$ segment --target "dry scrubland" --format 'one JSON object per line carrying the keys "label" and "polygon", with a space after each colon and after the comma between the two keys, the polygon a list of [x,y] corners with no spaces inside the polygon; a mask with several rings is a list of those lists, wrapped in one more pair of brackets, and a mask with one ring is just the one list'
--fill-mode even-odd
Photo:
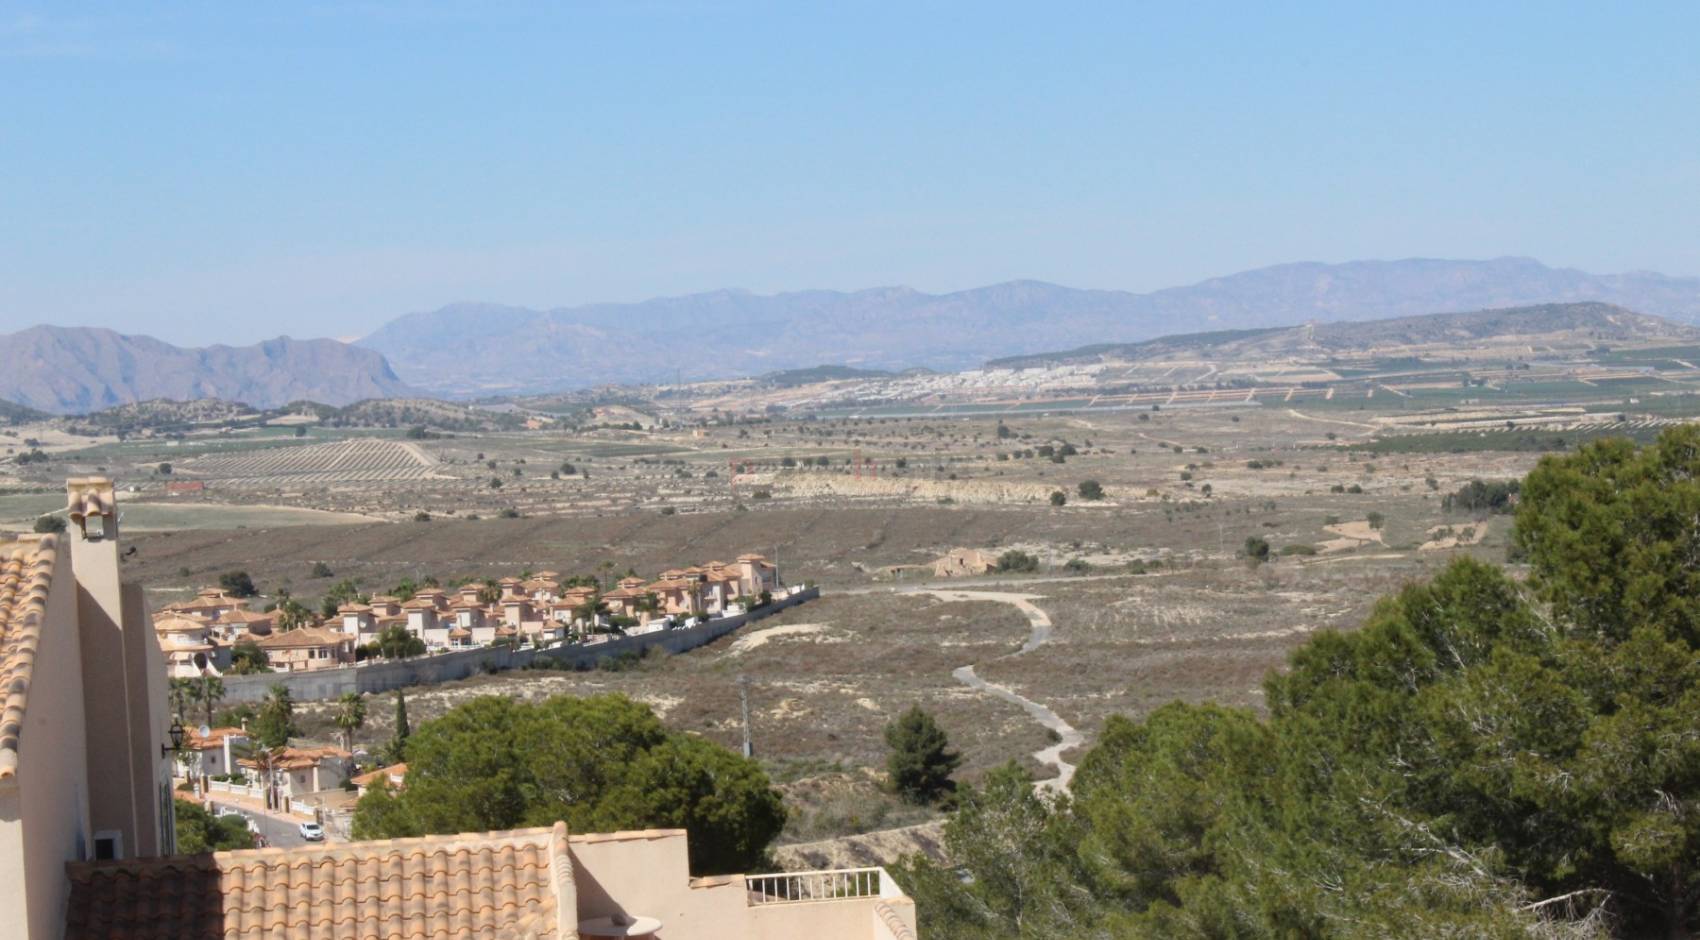
{"label": "dry scrubland", "polygon": [[[1357,626],[1377,597],[1440,566],[1457,550],[1503,559],[1508,521],[1443,512],[1441,497],[1469,480],[1520,477],[1539,456],[1531,451],[1375,454],[1368,447],[1382,421],[1369,410],[1269,407],[1022,417],[959,419],[791,422],[667,432],[503,433],[420,441],[380,438],[211,454],[179,464],[207,471],[212,500],[240,495],[265,504],[369,513],[391,522],[135,534],[127,570],[164,601],[239,567],[266,589],[312,598],[343,577],[380,591],[404,578],[490,576],[548,568],[571,573],[648,572],[757,550],[778,559],[788,580],[823,583],[827,596],[697,652],[645,660],[623,671],[503,673],[410,693],[415,722],[475,695],[622,692],[652,704],[672,726],[738,745],[738,676],[749,676],[757,752],[786,790],[793,812],[788,844],[926,823],[931,813],[902,806],[878,789],[885,721],[914,702],[933,710],[964,754],[966,779],[1008,759],[1027,762],[1054,739],[1017,706],[957,683],[951,670],[972,663],[981,677],[1049,707],[1091,739],[1110,713],[1143,713],[1175,698],[1260,706],[1262,677],[1315,630]],[[1029,593],[1056,626],[1049,644],[1017,657],[1030,625],[1016,608],[992,599],[945,601],[913,592],[925,584],[916,570],[891,573],[958,547],[1033,552],[1039,572],[950,581],[950,589]],[[859,861],[929,844],[925,826],[859,854],[811,845],[796,861]],[[1257,569],[1236,557],[1249,535],[1267,540],[1278,559]],[[371,702],[366,744],[388,737],[388,696]],[[858,479],[843,462],[859,452],[880,467]],[[1080,499],[1079,483],[1101,482],[1104,500]],[[755,461],[732,490],[728,462]],[[1059,463],[1038,454],[1067,444],[1075,451]],[[307,724],[328,737],[328,719],[319,712]],[[1090,566],[1083,577],[1062,568],[1074,558]],[[564,460],[580,475],[551,481]],[[331,578],[312,578],[314,562],[329,566]],[[1064,491],[1068,505],[1051,507],[1050,492]],[[1149,574],[1128,574],[1133,561],[1153,566]],[[158,476],[140,477],[144,496]]]}

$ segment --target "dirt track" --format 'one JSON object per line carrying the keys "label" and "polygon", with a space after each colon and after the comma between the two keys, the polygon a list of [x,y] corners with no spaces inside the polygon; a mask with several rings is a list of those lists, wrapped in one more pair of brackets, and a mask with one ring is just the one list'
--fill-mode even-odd
{"label": "dirt track", "polygon": [[[1076,769],[1073,764],[1064,760],[1061,755],[1084,744],[1084,735],[1048,707],[1018,694],[1007,687],[986,681],[978,676],[972,664],[953,670],[952,676],[971,688],[994,695],[1021,707],[1039,723],[1058,736],[1057,742],[1034,753],[1034,759],[1041,764],[1056,767],[1057,775],[1039,783],[1040,788],[1055,792],[1066,790]],[[953,601],[985,600],[1009,603],[1022,612],[1033,626],[1029,640],[1017,651],[1003,659],[1010,659],[1033,652],[1049,641],[1054,628],[1048,615],[1031,602],[1040,596],[1000,592],[932,590],[926,592],[942,600]]]}

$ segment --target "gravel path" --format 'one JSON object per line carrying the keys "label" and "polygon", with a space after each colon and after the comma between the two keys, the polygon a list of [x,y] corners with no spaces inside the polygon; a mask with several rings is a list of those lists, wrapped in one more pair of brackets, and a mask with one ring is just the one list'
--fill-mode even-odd
{"label": "gravel path", "polygon": [[[979,678],[972,664],[953,670],[953,677],[970,688],[996,696],[1022,708],[1039,723],[1059,736],[1057,743],[1034,753],[1035,761],[1056,768],[1056,776],[1037,782],[1038,789],[1058,792],[1067,789],[1076,767],[1062,758],[1062,753],[1084,744],[1084,735],[1046,706],[1020,695],[1007,687]],[[979,591],[927,590],[918,591],[946,601],[992,601],[1012,604],[1027,617],[1032,628],[1029,638],[1018,651],[1004,658],[1016,657],[1032,652],[1048,642],[1053,632],[1053,626],[1047,614],[1031,602],[1040,595]]]}

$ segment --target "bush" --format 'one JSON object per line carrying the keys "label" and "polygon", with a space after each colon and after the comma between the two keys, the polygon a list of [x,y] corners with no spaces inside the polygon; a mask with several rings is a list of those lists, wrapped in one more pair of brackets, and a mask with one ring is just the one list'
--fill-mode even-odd
{"label": "bush", "polygon": [[1061,490],[1052,492],[1049,498],[1050,505],[1054,507],[1061,507],[1067,504],[1067,496]]}
{"label": "bush", "polygon": [[995,570],[1002,573],[1029,573],[1038,571],[1040,566],[1039,559],[1035,556],[1019,550],[1012,549],[1000,554]]}
{"label": "bush", "polygon": [[220,588],[228,595],[239,598],[247,598],[257,596],[258,592],[249,574],[245,571],[232,571],[221,575],[219,579]]}
{"label": "bush", "polygon": [[1271,549],[1267,540],[1260,536],[1253,535],[1246,538],[1242,550],[1244,556],[1255,565],[1261,564],[1269,559]]}
{"label": "bush", "polygon": [[1067,573],[1075,575],[1084,575],[1090,573],[1092,565],[1081,558],[1076,557],[1071,559],[1064,564],[1063,568]]}
{"label": "bush", "polygon": [[214,816],[197,803],[177,798],[174,811],[177,851],[185,855],[254,848],[254,839],[241,816]]}
{"label": "bush", "polygon": [[1475,478],[1457,491],[1443,498],[1443,509],[1448,512],[1483,512],[1497,514],[1513,513],[1521,487],[1520,481],[1499,481],[1485,482]]}
{"label": "bush", "polygon": [[34,532],[40,534],[55,534],[64,532],[68,526],[65,518],[55,515],[43,515],[36,519],[33,528]]}
{"label": "bush", "polygon": [[1078,495],[1083,499],[1090,500],[1101,500],[1105,494],[1103,488],[1099,482],[1095,480],[1088,479],[1080,483],[1077,488]]}

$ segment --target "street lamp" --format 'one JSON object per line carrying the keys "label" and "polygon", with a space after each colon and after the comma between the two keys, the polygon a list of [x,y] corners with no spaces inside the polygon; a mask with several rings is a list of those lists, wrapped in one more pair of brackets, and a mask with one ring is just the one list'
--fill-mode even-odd
{"label": "street lamp", "polygon": [[171,744],[161,744],[162,757],[181,750],[182,748],[185,731],[180,719],[174,718],[168,732]]}

